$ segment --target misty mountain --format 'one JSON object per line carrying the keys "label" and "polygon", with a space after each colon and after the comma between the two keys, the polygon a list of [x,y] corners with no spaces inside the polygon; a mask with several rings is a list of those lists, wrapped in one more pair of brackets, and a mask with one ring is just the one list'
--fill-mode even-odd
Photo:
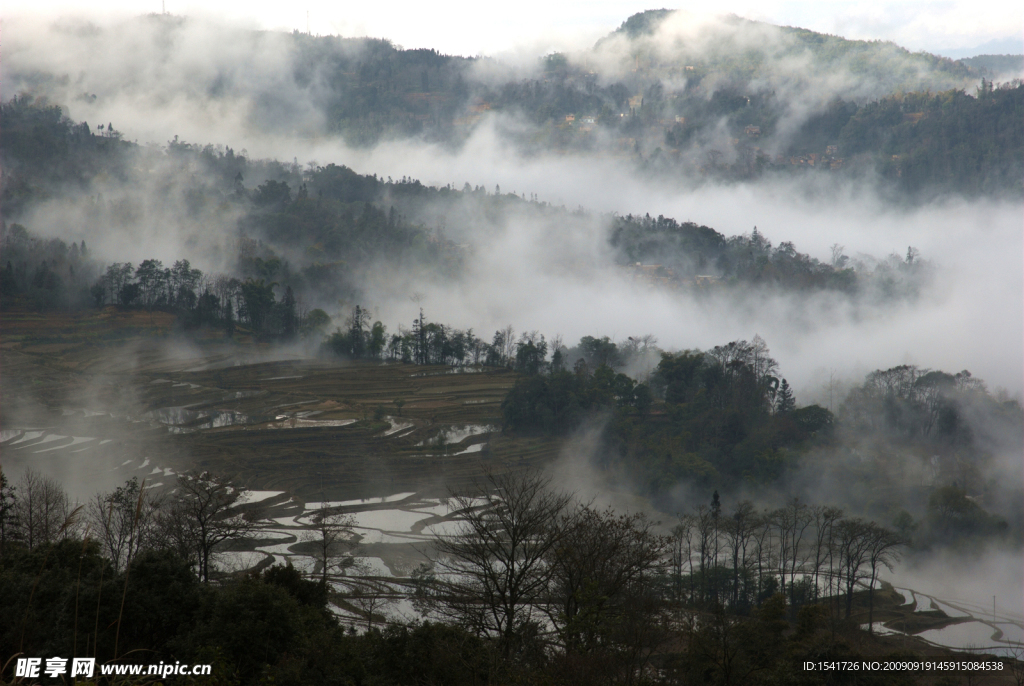
{"label": "misty mountain", "polygon": [[994,54],[980,54],[973,57],[963,58],[959,61],[994,79],[1002,77],[1019,78],[1024,72],[1024,55]]}
{"label": "misty mountain", "polygon": [[[712,228],[663,217],[591,215],[479,187],[430,187],[412,179],[383,179],[334,164],[307,168],[272,160],[251,160],[229,148],[188,144],[176,138],[161,149],[126,142],[110,124],[96,128],[64,118],[60,108],[21,97],[3,105],[4,128],[0,136],[0,153],[6,172],[1,191],[7,219],[30,225],[47,207],[58,206],[77,229],[53,240],[78,240],[84,226],[103,234],[115,226],[132,233],[153,225],[180,225],[186,247],[168,258],[200,260],[204,267],[234,278],[277,282],[309,303],[355,302],[389,283],[451,283],[471,280],[466,264],[477,249],[490,250],[500,228],[520,218],[551,227],[578,225],[593,236],[603,254],[585,268],[585,247],[570,248],[549,268],[582,274],[589,270],[616,272],[640,286],[680,293],[729,293],[744,300],[751,285],[795,294],[825,291],[875,304],[915,298],[931,277],[931,267],[910,248],[905,258],[848,257],[836,246],[829,264],[800,253],[791,241],[775,246],[755,228],[751,234],[728,237]],[[55,243],[47,249],[17,223],[5,232],[5,304],[26,303],[40,309],[92,300],[88,293],[104,264],[87,268]],[[104,302],[122,302],[121,287],[108,286]],[[226,306],[228,291],[220,289],[221,306]],[[111,257],[118,264],[129,257],[119,253]],[[152,261],[159,254],[145,254],[138,261]]]}
{"label": "misty mountain", "polygon": [[842,87],[859,88],[875,96],[902,90],[943,90],[966,87],[983,74],[968,64],[925,52],[914,53],[889,41],[859,41],[794,27],[781,27],[728,14],[713,22],[688,15],[685,11],[652,10],[631,16],[615,31],[594,46],[594,53],[621,53],[623,47],[632,54],[634,71],[702,76],[710,74],[726,80],[756,79],[764,83],[800,78],[797,70],[804,70],[803,78],[812,79],[817,74],[831,73],[855,77]]}
{"label": "misty mountain", "polygon": [[[641,684],[832,683],[837,671],[805,666],[871,660],[966,659],[986,666],[985,679],[1023,681],[1021,596],[1024,280],[1020,215],[1024,174],[1024,90],[1019,56],[943,57],[744,19],[661,10],[637,13],[596,42],[538,56],[463,57],[386,40],[251,30],[250,25],[171,16],[43,21],[44,10],[4,22],[4,99],[0,108],[0,598],[0,645],[19,684],[33,658],[53,672],[60,655],[94,656],[98,665],[161,660],[161,676],[196,662],[219,684]],[[901,683],[931,683],[936,675],[904,671]]]}
{"label": "misty mountain", "polygon": [[[737,181],[781,174],[829,173],[844,178],[868,177],[897,199],[946,193],[1019,193],[1022,165],[1018,110],[1023,92],[1012,83],[992,88],[980,82],[1002,72],[1003,62],[968,62],[911,52],[892,43],[860,41],[730,17],[694,19],[681,12],[657,11],[638,14],[587,51],[554,54],[522,63],[445,55],[430,49],[403,49],[386,40],[247,31],[169,15],[151,15],[104,27],[63,22],[15,34],[7,76],[12,91],[47,97],[80,121],[119,119],[128,131],[146,131],[156,121],[180,134],[195,121],[223,132],[306,142],[336,138],[355,148],[407,140],[458,148],[493,128],[498,138],[528,156],[551,151],[623,160],[655,178],[679,178],[692,185],[713,179]],[[898,116],[872,120],[872,112],[889,107]],[[976,121],[994,107],[1001,112],[983,127]],[[966,150],[975,156],[964,165],[948,162]],[[44,53],[37,45],[61,45]],[[128,51],[140,58],[123,64]],[[959,98],[952,110],[941,102]]]}

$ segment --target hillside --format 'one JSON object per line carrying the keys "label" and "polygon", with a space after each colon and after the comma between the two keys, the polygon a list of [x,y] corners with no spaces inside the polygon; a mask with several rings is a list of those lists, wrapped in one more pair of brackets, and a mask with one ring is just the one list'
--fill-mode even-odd
{"label": "hillside", "polygon": [[[781,27],[731,16],[697,20],[679,12],[655,11],[635,15],[587,51],[549,54],[527,64],[445,55],[431,49],[403,49],[386,40],[246,31],[168,15],[141,16],[122,25],[75,33],[53,27],[45,39],[74,46],[91,57],[83,64],[36,64],[15,49],[7,67],[8,92],[44,97],[62,106],[78,121],[134,120],[210,117],[227,132],[243,128],[249,137],[286,137],[297,144],[341,138],[348,146],[370,148],[384,142],[436,143],[457,151],[473,138],[491,132],[525,156],[542,156],[553,152],[625,161],[655,178],[679,178],[692,185],[708,180],[751,180],[772,172],[797,173],[825,170],[854,178],[883,176],[882,188],[898,200],[954,192],[994,194],[1020,192],[1022,146],[1015,120],[1022,92],[1013,82],[986,86],[1018,57],[980,58],[956,61],[878,41],[856,41],[793,27]],[[950,113],[945,107],[907,109],[900,104],[901,121],[876,121],[877,130],[853,140],[845,125],[866,106],[905,98],[950,97],[958,91],[970,97]],[[190,65],[186,47],[211,31],[240,52],[212,53],[198,72]],[[965,112],[983,91],[998,103],[994,125],[976,126],[977,112]],[[891,129],[918,124],[920,113],[954,135],[909,137]],[[142,50],[149,56],[116,73],[107,66],[127,49]],[[893,157],[923,159],[927,174],[895,169]],[[944,160],[966,149],[984,151],[967,165],[951,165]],[[160,94],[137,84],[162,83]],[[170,111],[159,104],[169,95],[176,104]],[[123,45],[131,34],[138,45]]]}

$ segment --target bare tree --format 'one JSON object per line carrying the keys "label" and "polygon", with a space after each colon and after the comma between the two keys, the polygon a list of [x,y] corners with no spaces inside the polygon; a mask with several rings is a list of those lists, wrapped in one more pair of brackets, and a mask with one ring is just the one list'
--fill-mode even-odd
{"label": "bare tree", "polygon": [[552,339],[550,345],[550,349],[553,353],[558,350],[564,347],[564,338],[562,334],[558,332]]}
{"label": "bare tree", "polygon": [[315,545],[314,557],[321,573],[321,583],[326,586],[331,570],[337,566],[338,560],[344,557],[354,547],[352,527],[356,522],[351,514],[343,514],[333,511],[322,502],[321,507],[315,510],[310,518],[310,526],[302,535],[302,539]]}
{"label": "bare tree", "polygon": [[790,555],[790,534],[793,524],[791,513],[788,508],[782,507],[772,512],[770,518],[777,534],[778,547],[777,568],[780,580],[780,590],[784,596],[786,592],[786,582],[788,562]]}
{"label": "bare tree", "polygon": [[654,532],[652,523],[642,514],[616,516],[612,510],[599,511],[587,506],[579,506],[573,510],[565,512],[558,523],[562,540],[561,544],[551,549],[550,564],[553,572],[550,593],[551,602],[545,610],[566,650],[577,653],[593,652],[629,623],[626,619],[637,600],[646,595],[655,574],[662,566],[669,539]]}
{"label": "bare tree", "polygon": [[765,511],[759,518],[753,532],[757,565],[757,598],[759,599],[764,588],[764,572],[772,568],[774,553],[774,526],[770,512]]}
{"label": "bare tree", "polygon": [[693,571],[692,558],[696,542],[696,519],[694,515],[679,515],[677,526],[672,529],[673,540],[672,555],[673,572],[675,577],[676,592],[678,600],[683,597],[682,583],[684,565],[689,583],[688,599],[692,602],[695,598],[696,591],[694,586],[695,578]]}
{"label": "bare tree", "polygon": [[816,506],[811,513],[814,524],[814,543],[813,580],[815,599],[817,599],[819,592],[819,576],[824,563],[828,560],[828,571],[826,575],[826,583],[830,589],[833,576],[833,529],[837,521],[843,519],[843,512],[839,508],[824,506]]}
{"label": "bare tree", "polygon": [[864,578],[863,567],[868,558],[869,548],[869,525],[859,518],[840,520],[835,527],[836,539],[839,555],[840,574],[845,587],[845,615],[847,619],[851,616],[853,596],[857,583]]}
{"label": "bare tree", "polygon": [[205,582],[209,581],[211,557],[217,547],[226,541],[246,537],[252,532],[259,517],[258,509],[244,506],[243,490],[233,487],[227,479],[204,472],[179,473],[177,496],[161,516],[162,528],[181,553],[196,565],[200,579]]}
{"label": "bare tree", "polygon": [[88,512],[91,528],[95,532],[113,565],[115,570],[125,569],[140,551],[152,546],[157,536],[156,517],[160,502],[152,497],[139,482],[137,478],[133,478],[110,493],[96,495],[89,504]]}
{"label": "bare tree", "polygon": [[510,324],[498,332],[501,334],[501,346],[498,352],[504,365],[511,365],[514,360],[515,354],[515,349],[516,343],[514,327]]}
{"label": "bare tree", "polygon": [[1008,672],[1016,686],[1024,686],[1024,644],[1019,643],[1011,645],[1007,650],[1008,658],[1004,664],[1008,664],[1009,668]]}
{"label": "bare tree", "polygon": [[831,263],[834,268],[838,269],[843,267],[849,259],[844,255],[845,247],[846,246],[836,243],[830,247],[831,255]]}
{"label": "bare tree", "polygon": [[813,520],[812,514],[808,506],[794,497],[786,503],[785,509],[788,513],[787,519],[789,523],[788,540],[787,544],[789,569],[790,599],[792,604],[796,604],[795,591],[795,578],[798,566],[802,566],[802,555],[804,550],[803,541],[806,531],[810,526]]}
{"label": "bare tree", "polygon": [[17,537],[17,505],[16,488],[10,484],[0,466],[0,559],[3,559],[5,546]]}
{"label": "bare tree", "polygon": [[77,530],[76,518],[70,517],[72,509],[70,500],[65,490],[56,480],[46,477],[31,469],[27,469],[19,483],[18,489],[20,493],[15,502],[16,514],[22,540],[31,548],[41,544],[50,543],[74,535]]}
{"label": "bare tree", "polygon": [[379,616],[386,619],[385,611],[396,602],[395,591],[388,583],[380,580],[362,580],[358,583],[350,582],[350,588],[344,595],[344,599],[362,613],[366,620],[366,630],[371,631]]}
{"label": "bare tree", "polygon": [[554,548],[561,543],[562,537],[556,525],[570,502],[570,495],[551,491],[549,480],[535,473],[490,473],[482,485],[480,497],[484,504],[467,495],[454,495],[455,508],[465,513],[460,530],[452,535],[438,535],[435,539],[437,580],[436,608],[442,615],[458,621],[481,635],[497,637],[504,658],[511,654],[518,638],[532,628],[534,607],[543,599],[554,571],[548,561]]}
{"label": "bare tree", "polygon": [[725,521],[723,526],[729,551],[732,557],[733,575],[732,602],[734,607],[739,603],[740,595],[740,579],[741,573],[746,579],[746,572],[748,564],[747,549],[754,534],[754,529],[757,523],[757,517],[753,504],[748,499],[739,503],[734,511]]}
{"label": "bare tree", "polygon": [[895,563],[899,558],[899,548],[903,542],[899,536],[894,532],[871,522],[866,529],[865,536],[867,540],[867,560],[871,570],[869,588],[869,633],[873,633],[873,593],[878,571],[883,566],[891,572]]}
{"label": "bare tree", "polygon": [[695,542],[699,556],[700,596],[702,601],[707,600],[710,595],[717,593],[717,581],[714,577],[714,569],[717,565],[719,552],[718,543],[718,523],[719,513],[712,508],[705,505],[699,505],[694,508],[693,520],[695,529]]}

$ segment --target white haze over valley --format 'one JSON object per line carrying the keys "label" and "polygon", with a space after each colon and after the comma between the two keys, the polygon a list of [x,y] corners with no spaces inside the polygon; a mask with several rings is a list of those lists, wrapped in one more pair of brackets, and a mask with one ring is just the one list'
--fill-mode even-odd
{"label": "white haze over valley", "polygon": [[[161,53],[137,33],[97,51],[91,23],[67,18],[55,27],[47,13],[20,6],[20,17],[5,22],[5,76],[62,105],[73,120],[112,124],[129,140],[161,147],[176,136],[191,143],[228,145],[253,159],[274,158],[302,166],[336,164],[383,178],[413,177],[428,185],[496,187],[584,213],[564,221],[525,206],[502,221],[450,222],[440,215],[431,228],[469,246],[462,278],[448,282],[380,269],[365,287],[366,306],[392,330],[410,325],[422,306],[428,320],[474,330],[481,338],[511,323],[518,332],[535,330],[573,345],[582,335],[608,336],[618,341],[652,333],[663,350],[705,348],[761,335],[803,404],[823,401],[822,383],[834,371],[849,387],[873,370],[907,363],[954,373],[964,369],[1019,400],[1024,392],[1024,207],[1013,201],[944,197],[922,206],[898,206],[876,195],[877,180],[825,177],[728,184],[656,180],[641,174],[627,158],[520,153],[501,132],[528,125],[507,115],[491,116],[457,149],[416,140],[387,141],[367,150],[324,135],[321,115],[289,79],[282,37],[198,21],[173,51]],[[854,261],[904,256],[911,245],[934,267],[934,276],[916,299],[870,300],[826,292],[804,294],[748,289],[742,294],[699,296],[638,285],[618,266],[608,242],[608,213],[661,215],[708,226],[729,237],[758,230],[775,245],[790,240],[798,251],[828,263],[835,243]],[[208,223],[192,222],[153,188],[122,188],[108,181],[80,195],[53,199],[23,221],[35,234],[87,241],[94,255],[107,262],[188,259],[203,270],[229,270],[238,219],[230,211]],[[1015,610],[1022,582],[1019,553],[999,553],[970,575],[979,582],[967,588],[961,575],[950,581],[947,561],[899,570],[902,583],[982,603],[993,593]],[[91,192],[113,200],[130,193],[144,193],[148,205],[137,220],[112,226],[90,221]],[[1004,25],[987,18],[933,30],[932,39],[954,46],[998,38]],[[284,125],[273,131],[252,126],[253,89],[280,87]],[[875,13],[836,12],[834,24],[862,27],[879,26],[877,36],[887,38],[885,9],[898,4],[874,4]],[[519,44],[495,44],[526,62],[544,50],[544,34],[534,34]],[[927,44],[928,10],[920,11],[911,26],[920,45]],[[615,4],[616,19],[600,29],[580,29],[589,38],[605,33],[629,14]],[[208,87],[219,72],[232,75],[226,90],[211,98]],[[367,20],[364,30],[408,44],[407,39]],[[318,303],[341,325],[347,313],[339,302]],[[536,5],[503,9],[543,23]],[[767,16],[784,16],[793,3],[776,3],[763,10]],[[962,17],[965,4],[953,3],[940,17]],[[63,80],[31,80],[44,73],[67,75]],[[574,461],[567,480],[582,478]],[[1017,464],[1013,455],[1001,456],[1000,463]],[[415,46],[434,47],[425,37]],[[245,178],[251,189],[262,179]],[[139,58],[161,54],[167,60]]]}
{"label": "white haze over valley", "polygon": [[[430,318],[484,335],[508,324],[574,342],[584,335],[624,338],[651,333],[665,349],[703,348],[760,334],[769,344],[787,378],[807,401],[820,392],[820,379],[830,369],[854,382],[873,369],[908,363],[955,372],[965,369],[1018,397],[1023,389],[1024,295],[1022,212],[1019,203],[947,197],[924,206],[903,209],[876,197],[874,178],[838,183],[830,175],[751,183],[697,185],[642,176],[628,158],[575,154],[520,154],[505,133],[531,126],[510,114],[489,115],[458,149],[413,139],[383,142],[371,148],[349,148],[341,138],[325,136],[316,83],[301,90],[292,78],[287,36],[190,19],[163,45],[158,24],[129,19],[127,24],[23,18],[8,22],[5,39],[7,81],[60,104],[75,121],[110,122],[128,139],[160,148],[176,136],[190,143],[227,145],[255,159],[273,158],[303,166],[334,163],[384,178],[413,177],[428,185],[485,186],[592,213],[590,220],[556,225],[526,211],[497,226],[471,221],[453,229],[441,215],[432,229],[444,227],[452,239],[470,245],[468,268],[460,283],[438,283],[399,273],[370,281],[365,302],[393,330],[400,322],[408,326],[418,311],[412,293]],[[702,298],[634,286],[613,264],[604,213],[661,215],[706,225],[729,237],[757,229],[776,245],[789,240],[799,250],[827,263],[835,243],[851,258],[903,256],[911,245],[936,268],[934,282],[915,300],[870,305],[831,293],[801,296],[752,291],[744,299]],[[58,198],[25,223],[43,235],[83,238],[106,261],[186,258],[205,270],[229,270],[237,219],[230,213],[190,224],[167,194],[156,189],[95,185],[109,201],[129,194],[148,198],[141,218],[116,227],[88,221],[92,197]],[[819,107],[835,93],[867,92],[848,74],[815,76]],[[659,39],[664,47],[684,28],[671,24]],[[274,107],[262,112],[258,93],[272,93]],[[317,303],[333,316],[344,317],[337,303]],[[801,106],[804,117],[815,109],[806,97]],[[246,178],[250,189],[263,180]]]}

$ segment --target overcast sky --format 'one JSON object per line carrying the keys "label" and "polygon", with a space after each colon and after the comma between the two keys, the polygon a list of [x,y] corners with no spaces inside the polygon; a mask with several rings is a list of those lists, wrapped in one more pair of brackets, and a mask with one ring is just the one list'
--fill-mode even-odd
{"label": "overcast sky", "polygon": [[[162,11],[162,1],[169,13],[191,15],[205,14],[271,29],[306,30],[308,19],[311,32],[326,35],[385,37],[406,48],[429,47],[451,54],[496,56],[509,51],[540,53],[589,44],[636,12],[661,6],[648,0],[521,0],[506,3],[463,0],[376,2],[338,2],[334,0],[306,0],[285,3],[278,0],[111,0],[101,3],[78,0],[8,0],[4,5],[4,15],[29,14],[38,16],[83,15],[98,18],[103,14],[139,14]],[[731,13],[776,24],[798,26],[850,38],[891,40],[908,48],[939,53],[954,53],[982,46],[982,52],[1021,52],[1024,41],[1024,4],[997,0],[851,0],[824,3],[817,0],[733,0],[715,7],[715,13]],[[667,6],[695,12],[706,12],[708,3],[684,2]]]}

